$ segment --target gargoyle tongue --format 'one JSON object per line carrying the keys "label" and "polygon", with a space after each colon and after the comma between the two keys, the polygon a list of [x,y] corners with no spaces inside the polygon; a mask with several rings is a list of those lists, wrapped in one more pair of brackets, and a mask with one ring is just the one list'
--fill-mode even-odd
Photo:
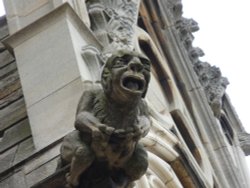
{"label": "gargoyle tongue", "polygon": [[139,84],[136,82],[135,82],[130,81],[126,83],[126,87],[131,90],[139,90]]}

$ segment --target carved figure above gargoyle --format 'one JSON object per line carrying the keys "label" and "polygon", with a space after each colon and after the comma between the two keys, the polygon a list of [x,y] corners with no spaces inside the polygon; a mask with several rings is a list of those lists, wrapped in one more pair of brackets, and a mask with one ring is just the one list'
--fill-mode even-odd
{"label": "carved figure above gargoyle", "polygon": [[143,147],[139,142],[140,138],[145,137],[149,131],[151,123],[148,114],[147,106],[143,98],[146,94],[150,77],[150,61],[143,55],[130,51],[115,51],[107,61],[103,69],[101,79],[102,89],[98,87],[93,87],[92,89],[85,91],[80,99],[76,115],[75,126],[76,130],[66,135],[62,144],[61,151],[61,165],[64,166],[70,163],[70,170],[67,176],[68,187],[74,187],[99,188],[127,187],[135,180],[139,179],[146,171],[148,166],[147,154]]}

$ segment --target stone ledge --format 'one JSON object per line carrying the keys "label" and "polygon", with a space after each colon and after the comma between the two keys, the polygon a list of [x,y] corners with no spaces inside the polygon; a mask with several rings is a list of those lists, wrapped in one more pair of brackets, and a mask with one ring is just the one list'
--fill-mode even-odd
{"label": "stone ledge", "polygon": [[31,187],[32,188],[64,188],[66,184],[65,175],[69,170],[69,166],[67,166],[57,171],[53,174],[47,178],[38,183]]}

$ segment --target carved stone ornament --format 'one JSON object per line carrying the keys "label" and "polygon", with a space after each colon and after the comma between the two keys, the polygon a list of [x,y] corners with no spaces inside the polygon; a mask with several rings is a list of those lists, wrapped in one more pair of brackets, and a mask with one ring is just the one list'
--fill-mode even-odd
{"label": "carved stone ornament", "polygon": [[167,5],[169,9],[172,14],[173,19],[176,21],[180,20],[182,16],[182,4],[181,0],[167,0]]}
{"label": "carved stone ornament", "polygon": [[194,68],[199,78],[200,82],[204,89],[207,97],[208,103],[209,103],[211,108],[214,113],[215,117],[220,117],[222,105],[222,98],[225,93],[226,88],[229,83],[227,79],[228,78],[222,77],[220,69],[218,67],[212,66],[208,63],[204,62],[199,62],[194,65]]}
{"label": "carved stone ornament", "polygon": [[74,131],[65,136],[61,148],[61,159],[59,163],[59,168],[70,164],[70,169],[66,176],[67,186],[81,188],[123,188],[132,186],[133,181],[137,180],[145,174],[148,166],[148,158],[147,153],[139,140],[148,134],[151,124],[149,117],[147,104],[143,99],[146,94],[150,77],[150,71],[151,63],[147,57],[139,53],[134,50],[135,42],[134,26],[137,20],[139,1],[133,0],[97,0],[93,1],[87,1],[91,24],[91,28],[96,36],[104,47],[100,59],[102,59],[103,67],[101,75],[101,89],[98,84],[93,84],[91,89],[85,90],[79,102],[77,110]]}
{"label": "carved stone ornament", "polygon": [[192,50],[192,43],[194,39],[194,37],[192,33],[198,31],[199,29],[198,23],[194,20],[193,19],[189,19],[182,17],[180,20],[176,21],[176,28],[179,33],[180,38],[183,43],[185,47],[188,52],[191,50]]}
{"label": "carved stone ornament", "polygon": [[209,104],[215,116],[219,118],[221,113],[222,103],[222,98],[225,93],[226,88],[229,83],[226,77],[222,77],[220,69],[214,66],[211,66],[209,63],[200,61],[198,58],[204,56],[204,52],[198,47],[193,47],[193,43],[194,37],[192,33],[198,31],[199,29],[198,23],[195,20],[182,17],[182,18],[176,21],[176,28],[179,34],[180,39],[193,65],[195,71],[198,77],[200,82],[203,87]]}
{"label": "carved stone ornament", "polygon": [[140,0],[96,0],[92,1],[87,1],[87,6],[91,22],[91,28],[94,33],[104,47],[102,54],[105,62],[114,49],[121,50],[125,49],[129,51],[134,51],[137,41],[135,31],[135,27],[137,23],[137,19],[138,15]]}

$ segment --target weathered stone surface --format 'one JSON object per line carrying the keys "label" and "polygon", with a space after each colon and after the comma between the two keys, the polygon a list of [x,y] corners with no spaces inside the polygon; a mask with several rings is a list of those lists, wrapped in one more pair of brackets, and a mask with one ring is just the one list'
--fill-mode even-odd
{"label": "weathered stone surface", "polygon": [[24,174],[23,171],[19,171],[15,173],[10,180],[9,187],[18,188],[27,188],[26,179]]}
{"label": "weathered stone surface", "polygon": [[199,62],[194,65],[194,69],[196,72],[199,78],[200,82],[204,89],[207,97],[208,102],[211,108],[214,113],[215,117],[220,117],[222,106],[222,98],[225,93],[226,88],[229,83],[227,79],[228,78],[222,77],[220,69],[205,62]]}
{"label": "weathered stone surface", "polygon": [[6,107],[12,103],[16,101],[22,97],[23,97],[23,93],[21,88],[18,89],[10,94],[4,98],[0,99],[0,109],[4,109],[2,108]]}
{"label": "weathered stone surface", "polygon": [[95,34],[98,39],[105,48],[104,53],[111,53],[114,49],[118,50],[125,49],[129,50],[133,50],[137,44],[135,39],[134,41],[135,33],[134,26],[137,21],[139,1],[122,1],[118,0],[117,2],[108,2],[104,1],[96,2],[87,2],[87,6],[91,21],[91,28]]}
{"label": "weathered stone surface", "polygon": [[66,167],[62,169],[57,171],[50,176],[40,182],[39,182],[30,188],[64,188],[64,187],[66,184],[66,180],[65,175],[69,170],[69,166]]}
{"label": "weathered stone surface", "polygon": [[[246,180],[247,179],[243,180],[242,171],[238,169],[237,165],[238,165],[232,152],[233,152],[230,147],[223,147],[215,149],[215,152],[219,160],[222,167],[222,169],[221,169],[226,177],[232,177],[226,181],[228,181],[230,186],[234,188],[235,187],[245,187],[242,185],[247,185]],[[235,174],[237,171],[238,175]]]}
{"label": "weathered stone surface", "polygon": [[149,84],[149,89],[147,93],[147,98],[150,102],[150,103],[154,108],[158,112],[162,112],[167,109],[169,105],[168,102],[162,92],[161,87],[160,89],[160,84],[158,83],[156,78],[154,77],[156,76],[151,76],[151,80]]}
{"label": "weathered stone surface", "polygon": [[32,138],[29,138],[23,141],[19,144],[16,152],[14,162],[13,160],[13,165],[15,165],[25,159],[29,157],[36,152],[34,145],[33,140]]}
{"label": "weathered stone surface", "polygon": [[26,109],[23,98],[20,99],[12,103],[8,106],[0,110],[0,120],[1,118],[0,125],[0,131],[1,131],[7,128],[15,123],[20,120],[26,117],[27,116]]}
{"label": "weathered stone surface", "polygon": [[181,0],[169,0],[167,1],[166,2],[167,6],[172,13],[173,17],[174,15],[174,20],[179,20],[182,14],[182,5]]}
{"label": "weathered stone surface", "polygon": [[5,153],[0,154],[0,174],[11,167],[14,159],[17,148],[17,146],[12,148],[11,149],[4,152]]}
{"label": "weathered stone surface", "polygon": [[186,169],[182,161],[181,160],[177,160],[173,162],[172,161],[171,165],[178,177],[183,186],[183,187],[192,188],[196,188],[195,182],[192,179],[186,170]]}
{"label": "weathered stone surface", "polygon": [[194,20],[192,19],[188,19],[183,17],[178,21],[176,23],[176,28],[179,32],[180,33],[180,37],[184,45],[188,51],[192,48],[192,43],[194,38],[192,34],[194,32],[198,31],[199,29],[198,23]]}
{"label": "weathered stone surface", "polygon": [[0,40],[1,40],[6,37],[7,37],[9,33],[7,23],[6,17],[5,16],[1,16],[3,17],[0,17]]}
{"label": "weathered stone surface", "polygon": [[31,186],[46,178],[55,172],[56,167],[58,159],[59,158],[56,158],[44,164],[38,168],[28,174],[26,174],[26,179],[28,187],[32,187]]}
{"label": "weathered stone surface", "polygon": [[73,129],[72,125],[74,124],[75,114],[77,103],[82,93],[83,88],[82,83],[80,77],[74,81],[63,88],[52,94],[38,103],[34,104],[34,105],[27,109],[29,116],[30,123],[32,126],[32,134],[34,138],[34,144],[38,150],[44,147],[49,145],[55,141],[63,137],[65,134]]}
{"label": "weathered stone surface", "polygon": [[0,79],[4,78],[3,77],[8,75],[15,71],[17,71],[16,63],[11,63],[9,64],[8,64],[2,68],[0,70]]}
{"label": "weathered stone surface", "polygon": [[24,173],[22,171],[18,171],[16,172],[12,175],[6,179],[1,182],[0,183],[0,187],[3,188],[27,188],[27,186]]}
{"label": "weathered stone surface", "polygon": [[8,129],[4,131],[2,139],[0,143],[0,153],[1,153],[7,149],[15,145],[26,138],[30,136],[31,136],[30,128],[29,124],[28,119],[26,119],[20,122]]}
{"label": "weathered stone surface", "polygon": [[11,34],[15,33],[18,30],[24,27],[51,11],[52,5],[52,0],[51,2],[47,0],[20,0],[13,3],[12,2],[8,0],[4,0],[8,22],[10,33]]}
{"label": "weathered stone surface", "polygon": [[[20,77],[22,82],[23,90],[26,101],[27,106],[29,107],[34,104],[50,95],[60,89],[74,80],[79,76],[79,72],[77,64],[77,60],[75,58],[75,53],[73,47],[69,46],[72,42],[68,28],[66,18],[65,20],[61,20],[55,23],[49,27],[23,43],[15,49],[15,51]],[[36,45],[35,49],[33,45]]]}
{"label": "weathered stone surface", "polygon": [[10,34],[12,34],[23,28],[28,25],[52,11],[56,8],[67,2],[68,3],[72,6],[78,15],[85,23],[85,24],[89,25],[89,21],[88,16],[85,5],[85,1],[79,0],[18,0],[17,2],[13,3],[12,2],[8,0],[4,0],[8,22],[8,25],[10,30]]}
{"label": "weathered stone surface", "polygon": [[0,80],[0,99],[1,99],[7,96],[16,90],[20,88],[21,88],[21,86],[18,73],[16,70],[15,72],[14,72],[6,77]]}
{"label": "weathered stone surface", "polygon": [[189,57],[191,60],[193,64],[200,63],[200,62],[199,58],[205,55],[205,54],[202,49],[201,49],[198,47],[194,48],[192,48],[189,53]]}
{"label": "weathered stone surface", "polygon": [[[26,103],[28,107],[44,98],[63,87],[78,77],[82,69],[84,74],[81,75],[84,79],[91,78],[86,68],[87,68],[80,54],[81,48],[89,42],[98,46],[98,43],[87,27],[82,23],[69,6],[66,3],[64,6],[60,7],[52,13],[47,15],[28,27],[20,31],[5,41],[9,45],[14,48],[18,68],[23,88]],[[78,25],[81,25],[80,29]]]}
{"label": "weathered stone surface", "polygon": [[[40,153],[42,154],[38,156],[34,158],[33,158],[25,164],[24,169],[23,169],[25,174],[29,174],[36,169],[37,169],[44,164],[48,163],[48,161],[50,161],[56,158],[59,154],[60,144],[58,144],[48,149],[47,149],[45,153]],[[56,169],[55,167],[54,171]]]}
{"label": "weathered stone surface", "polygon": [[0,68],[1,68],[14,61],[14,59],[12,55],[7,51],[9,50],[6,50],[0,53]]}
{"label": "weathered stone surface", "polygon": [[0,53],[1,53],[6,50],[6,49],[2,42],[0,42]]}

